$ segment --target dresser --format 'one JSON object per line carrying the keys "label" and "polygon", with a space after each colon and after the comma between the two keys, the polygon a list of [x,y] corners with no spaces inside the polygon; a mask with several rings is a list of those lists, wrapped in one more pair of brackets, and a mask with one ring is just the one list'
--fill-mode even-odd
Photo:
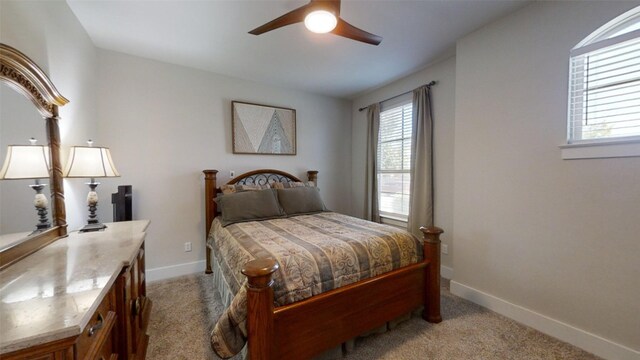
{"label": "dresser", "polygon": [[145,265],[145,236],[149,220],[109,223],[104,231],[85,233],[73,232],[23,259],[0,272],[0,360],[25,359],[49,359],[54,360],[81,359],[114,360],[144,359],[149,339],[147,329],[152,303],[146,296]]}

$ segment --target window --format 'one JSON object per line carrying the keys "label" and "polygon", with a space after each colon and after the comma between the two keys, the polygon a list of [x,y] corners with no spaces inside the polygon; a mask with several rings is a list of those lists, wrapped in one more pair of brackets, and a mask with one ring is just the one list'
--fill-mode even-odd
{"label": "window", "polygon": [[640,142],[640,6],[613,20],[589,36],[571,51],[570,68],[568,126],[567,144],[595,145],[605,143]]}
{"label": "window", "polygon": [[412,102],[410,96],[404,96],[392,102],[382,103],[380,118],[377,170],[379,205],[380,216],[406,221],[408,217],[410,192],[411,141],[412,125]]}

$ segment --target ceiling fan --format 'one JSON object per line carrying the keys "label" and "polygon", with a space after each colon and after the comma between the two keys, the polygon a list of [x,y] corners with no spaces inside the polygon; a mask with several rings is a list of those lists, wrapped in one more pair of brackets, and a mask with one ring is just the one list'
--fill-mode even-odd
{"label": "ceiling fan", "polygon": [[355,27],[343,20],[340,16],[340,0],[311,0],[310,3],[289,12],[269,22],[250,31],[250,34],[257,35],[289,25],[300,22],[304,22],[306,27],[312,32],[321,33],[329,33],[374,45],[379,45],[383,38]]}

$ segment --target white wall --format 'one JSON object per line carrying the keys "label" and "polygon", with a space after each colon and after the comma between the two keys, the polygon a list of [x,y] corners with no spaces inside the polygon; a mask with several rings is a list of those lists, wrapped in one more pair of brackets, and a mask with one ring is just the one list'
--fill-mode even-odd
{"label": "white wall", "polygon": [[453,242],[452,232],[453,228],[453,168],[455,88],[455,57],[450,57],[411,75],[357,98],[353,101],[352,112],[351,148],[352,152],[351,187],[351,203],[350,212],[353,216],[364,217],[365,209],[365,188],[367,128],[366,111],[359,112],[358,109],[414,89],[433,80],[438,82],[432,89],[432,95],[434,122],[434,150],[435,224],[445,230],[441,240],[449,247],[449,255],[442,255],[442,264],[446,267],[452,267],[453,250],[452,246]]}
{"label": "white wall", "polygon": [[[338,211],[348,211],[350,175],[350,102],[251,82],[108,51],[99,50],[99,102],[100,135],[103,143],[111,148],[114,161],[122,177],[103,181],[103,188],[114,191],[117,184],[132,184],[134,191],[134,216],[138,219],[151,219],[147,240],[147,268],[155,268],[204,260],[204,236],[203,169],[218,169],[220,182],[229,180],[229,170],[235,170],[237,174],[259,168],[278,168],[304,178],[308,169],[319,169],[319,186],[328,207]],[[297,115],[297,156],[233,155],[231,147],[231,100],[238,100],[294,108]],[[193,252],[183,252],[183,244],[188,241],[193,243]]]}
{"label": "white wall", "polygon": [[[560,146],[566,137],[568,55],[571,48],[597,28],[639,3],[609,2],[537,2],[460,40],[457,45],[456,86],[454,221],[455,250],[453,290],[461,295],[482,300],[483,295],[474,289],[543,316],[533,319],[549,324],[544,315],[597,336],[576,341],[586,349],[611,358],[638,356],[640,348],[640,234],[640,158],[577,160],[561,160]],[[602,352],[607,342],[596,340],[598,336],[636,351]]]}
{"label": "white wall", "polygon": [[[71,102],[60,108],[60,126],[63,161],[65,163],[69,146],[83,143],[88,137],[96,135],[97,122],[95,110],[97,104],[95,74],[97,65],[96,50],[88,36],[64,1],[4,1],[0,2],[0,41],[16,48],[31,58],[47,73],[57,88]],[[25,123],[18,125],[12,122],[29,121],[28,127],[33,127],[35,137],[45,144],[45,122],[39,116],[29,101],[20,99],[8,90],[3,89],[1,102],[2,110],[1,140],[2,156],[6,150],[6,144],[26,144],[31,132],[25,128]],[[2,228],[10,232],[22,230],[26,231],[34,228],[36,221],[36,213],[32,204],[34,192],[27,186],[31,181],[0,181],[0,208]],[[65,179],[65,193],[69,230],[80,228],[86,219],[86,210],[85,199],[88,188],[81,182],[70,183]],[[17,217],[11,216],[16,213],[14,208],[26,203],[27,205]]]}

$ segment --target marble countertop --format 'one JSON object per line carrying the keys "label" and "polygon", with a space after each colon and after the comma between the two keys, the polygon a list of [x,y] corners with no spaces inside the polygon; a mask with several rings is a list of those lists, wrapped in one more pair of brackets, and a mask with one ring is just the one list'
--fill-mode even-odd
{"label": "marble countertop", "polygon": [[67,237],[58,240],[0,272],[0,354],[6,353],[36,345],[81,334],[93,313],[115,281],[122,268],[133,261],[145,237],[145,231],[149,224],[148,220],[108,223],[104,231],[84,233],[73,232]]}

